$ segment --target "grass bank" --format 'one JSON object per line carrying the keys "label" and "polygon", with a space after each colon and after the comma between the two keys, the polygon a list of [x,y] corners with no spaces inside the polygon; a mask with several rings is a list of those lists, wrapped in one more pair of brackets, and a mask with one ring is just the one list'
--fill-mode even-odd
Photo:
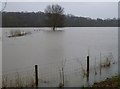
{"label": "grass bank", "polygon": [[120,75],[116,76],[111,77],[113,78],[108,78],[105,80],[97,83],[93,83],[95,84],[91,86],[93,87],[87,88],[85,88],[85,87],[81,89],[100,89],[98,88],[102,89],[100,88],[107,89],[120,89]]}

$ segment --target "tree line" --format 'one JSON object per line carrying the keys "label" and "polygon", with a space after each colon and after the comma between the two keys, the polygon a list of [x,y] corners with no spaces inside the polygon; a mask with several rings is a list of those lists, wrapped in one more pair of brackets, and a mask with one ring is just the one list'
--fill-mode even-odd
{"label": "tree line", "polygon": [[[2,12],[2,27],[50,27],[50,25],[48,24],[46,24],[45,19],[47,18],[45,13],[43,12]],[[68,15],[64,15],[64,25],[62,26],[58,26],[61,27],[118,27],[118,20],[116,18],[110,19],[99,19],[101,18],[93,19],[85,17],[79,17],[69,14]]]}

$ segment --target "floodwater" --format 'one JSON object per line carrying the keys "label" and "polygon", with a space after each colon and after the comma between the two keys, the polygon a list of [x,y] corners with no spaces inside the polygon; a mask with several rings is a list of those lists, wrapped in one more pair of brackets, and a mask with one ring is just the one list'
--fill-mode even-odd
{"label": "floodwater", "polygon": [[[34,65],[38,65],[39,69],[39,86],[42,87],[57,87],[61,81],[62,80],[60,76],[60,70],[63,66],[64,68],[64,83],[65,87],[80,87],[84,86],[91,85],[95,82],[97,82],[103,80],[112,76],[117,75],[118,71],[118,62],[117,64],[118,58],[118,28],[116,27],[68,27],[64,28],[60,28],[56,30],[58,31],[53,31],[52,32],[50,28],[3,28],[2,31],[3,31],[2,38],[2,63],[3,75],[7,74],[8,78],[12,73],[12,77],[15,72],[24,71],[29,71],[29,70],[33,72],[33,76],[34,78]],[[24,31],[30,31],[32,34],[24,36],[18,37],[8,38],[7,36],[11,30],[19,30],[17,29]],[[89,54],[90,60],[90,68],[89,79],[88,82],[86,78],[84,75],[84,70],[86,70],[86,63],[87,59],[86,59]],[[109,59],[111,64],[109,67],[100,68],[100,63],[103,63],[107,60],[105,59]],[[27,76],[28,76],[32,73],[28,73]]]}

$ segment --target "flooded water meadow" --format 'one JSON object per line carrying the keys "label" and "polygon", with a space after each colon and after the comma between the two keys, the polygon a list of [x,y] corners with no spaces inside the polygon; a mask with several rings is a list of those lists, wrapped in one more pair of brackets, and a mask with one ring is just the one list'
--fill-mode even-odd
{"label": "flooded water meadow", "polygon": [[[3,80],[4,86],[9,86],[11,87],[15,85],[15,81],[20,81],[16,83],[19,85],[17,86],[34,86],[35,80],[35,71],[34,66],[38,64],[38,86],[41,87],[58,87],[60,83],[64,81],[64,87],[81,87],[90,85],[90,86],[95,83],[118,74],[118,28],[116,27],[67,27],[65,28],[57,28],[57,31],[53,31],[52,32],[50,28],[2,28],[2,66]],[[30,32],[31,34],[23,36],[17,37],[13,37],[9,38],[8,36],[11,30],[20,30],[26,32]],[[89,66],[90,64],[89,73],[89,77],[88,81],[86,75],[87,61],[87,56],[89,56]]]}

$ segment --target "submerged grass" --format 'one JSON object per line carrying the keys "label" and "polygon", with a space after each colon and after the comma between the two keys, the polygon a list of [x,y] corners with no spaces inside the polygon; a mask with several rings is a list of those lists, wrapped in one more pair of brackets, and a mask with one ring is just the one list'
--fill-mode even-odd
{"label": "submerged grass", "polygon": [[100,89],[98,88],[102,89],[100,88],[107,89],[120,89],[120,75],[116,76],[114,76],[110,78],[107,78],[106,80],[99,82],[95,83],[90,87],[82,87],[82,89]]}
{"label": "submerged grass", "polygon": [[[35,87],[35,83],[34,76],[35,75],[29,76],[28,72],[27,75],[23,77],[22,75],[25,75],[23,74],[21,75],[17,72],[13,79],[11,77],[9,80],[9,76],[4,76],[2,82],[3,88],[10,87]],[[116,87],[120,86],[120,74],[119,76],[115,76],[109,79],[107,79],[104,81],[97,83],[96,83],[91,87],[95,87],[95,89],[98,87]],[[63,62],[61,63],[62,65],[59,69],[59,74],[60,78],[58,87],[62,88],[62,86],[63,88],[65,84],[64,83],[65,80],[64,80],[66,76],[64,76],[65,69],[66,59],[61,61]],[[107,57],[105,57],[105,59],[103,63],[100,62],[100,69],[103,68],[110,67],[111,65],[111,58]],[[84,63],[78,59],[76,59],[77,61],[81,66],[83,76],[83,78],[88,76],[87,75],[87,74],[85,66],[84,68]],[[95,64],[94,68],[95,72],[95,75],[97,75],[96,66],[97,62],[96,64],[96,56],[95,58]],[[47,81],[43,80],[41,80],[45,83],[47,83]],[[100,60],[101,62],[101,58],[100,56]],[[33,73],[33,70],[32,71]],[[93,76],[94,78],[94,75]]]}
{"label": "submerged grass", "polygon": [[4,76],[2,79],[2,88],[4,89],[10,87],[14,87],[15,88],[20,87],[18,88],[27,87],[35,87],[35,82],[33,77],[31,76],[27,77],[29,76],[23,76],[25,77],[22,76],[17,72],[15,76],[12,78],[8,76]]}
{"label": "submerged grass", "polygon": [[113,78],[108,78],[104,81],[102,81],[98,83],[93,83],[95,84],[91,87],[120,87],[120,75],[116,76],[111,77]]}

